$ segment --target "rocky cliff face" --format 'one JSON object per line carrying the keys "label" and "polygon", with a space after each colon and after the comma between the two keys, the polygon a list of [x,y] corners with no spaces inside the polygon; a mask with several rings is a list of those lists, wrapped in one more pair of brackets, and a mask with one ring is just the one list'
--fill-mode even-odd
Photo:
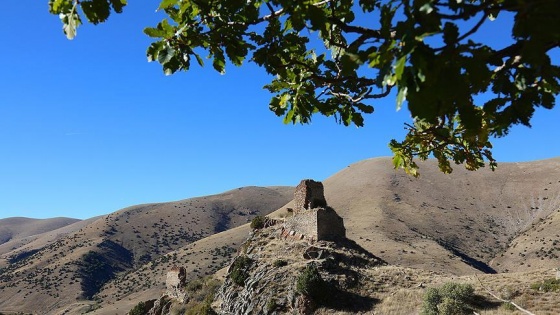
{"label": "rocky cliff face", "polygon": [[[294,240],[278,238],[278,225],[268,228],[254,231],[249,237],[229,268],[226,280],[219,290],[213,305],[216,312],[220,314],[311,314],[319,307],[326,312],[362,309],[367,310],[373,306],[373,300],[358,293],[365,270],[385,264],[382,260],[374,256],[351,241],[346,239],[335,242],[323,241],[311,242],[307,240]],[[307,292],[305,287],[306,281],[319,281],[325,289],[317,294]],[[315,270],[320,276],[320,281],[310,275],[305,273],[309,270]]]}

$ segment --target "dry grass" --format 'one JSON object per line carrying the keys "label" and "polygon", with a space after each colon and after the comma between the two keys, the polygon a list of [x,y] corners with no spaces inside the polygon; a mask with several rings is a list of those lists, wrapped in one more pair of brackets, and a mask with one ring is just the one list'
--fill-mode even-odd
{"label": "dry grass", "polygon": [[[560,314],[560,292],[541,292],[531,289],[532,284],[555,276],[555,271],[551,269],[533,271],[529,272],[491,275],[487,274],[456,277],[441,275],[426,274],[425,271],[408,269],[399,270],[393,267],[382,267],[372,273],[372,277],[380,279],[398,279],[388,283],[387,288],[372,291],[373,295],[381,300],[375,307],[375,314],[417,314],[420,309],[425,289],[417,287],[416,283],[421,282],[426,287],[436,287],[448,282],[471,283],[475,289],[475,294],[481,297],[486,306],[478,308],[477,312],[482,315],[519,314],[525,314],[519,311],[506,308],[500,301],[492,297],[487,291],[488,290],[506,300],[511,300],[522,307],[538,315],[553,315]],[[405,278],[411,281],[397,280],[406,274]]]}

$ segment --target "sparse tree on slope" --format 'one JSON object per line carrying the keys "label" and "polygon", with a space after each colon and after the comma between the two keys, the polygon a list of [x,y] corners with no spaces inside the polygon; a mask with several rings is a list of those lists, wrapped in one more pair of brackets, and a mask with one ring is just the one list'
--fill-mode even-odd
{"label": "sparse tree on slope", "polygon": [[[396,94],[397,109],[405,103],[413,118],[404,141],[391,140],[394,166],[418,176],[415,158],[425,159],[431,155],[438,159],[442,172],[452,172],[451,161],[464,164],[467,169],[476,170],[488,163],[491,168],[497,166],[491,152],[490,137],[504,137],[514,124],[530,125],[530,120],[537,106],[552,109],[559,90],[560,69],[550,57],[560,45],[560,0],[361,0],[356,3],[351,0],[231,0],[225,1],[163,0],[159,7],[167,16],[155,27],[146,28],[145,33],[156,40],[147,49],[148,60],[158,60],[166,74],[190,69],[192,61],[202,65],[207,57],[217,71],[224,73],[227,61],[239,67],[247,60],[260,66],[274,78],[266,87],[273,95],[269,108],[287,123],[308,123],[314,114],[333,116],[340,124],[362,126],[364,122],[363,114],[373,113],[376,99]],[[67,36],[73,39],[84,15],[90,23],[105,22],[112,10],[120,14],[127,0],[49,0],[50,12],[60,16]],[[502,47],[494,47],[494,43],[476,41],[474,36],[482,26],[498,18],[511,19],[510,41]]]}

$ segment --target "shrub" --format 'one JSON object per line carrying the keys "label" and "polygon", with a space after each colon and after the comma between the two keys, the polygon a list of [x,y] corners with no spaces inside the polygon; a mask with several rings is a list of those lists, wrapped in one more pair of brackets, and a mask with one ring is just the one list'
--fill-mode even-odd
{"label": "shrub", "polygon": [[129,311],[128,315],[142,315],[146,314],[147,310],[145,309],[146,307],[146,303],[143,301],[141,301],[133,308]]}
{"label": "shrub", "polygon": [[260,229],[264,228],[265,222],[265,217],[261,216],[256,216],[251,222],[250,227],[253,229]]}
{"label": "shrub", "polygon": [[185,289],[187,292],[192,293],[198,291],[202,289],[204,284],[204,279],[198,279],[189,282],[186,284]]}
{"label": "shrub", "polygon": [[520,295],[520,292],[512,287],[508,286],[505,286],[500,292],[500,296],[502,299],[510,301],[511,300],[516,297]]}
{"label": "shrub", "polygon": [[474,293],[473,287],[469,284],[447,283],[439,288],[429,288],[424,295],[422,307],[420,314],[423,315],[449,315],[472,314],[472,308],[470,305],[473,299]]}
{"label": "shrub", "polygon": [[502,309],[503,309],[507,311],[515,311],[517,310],[515,306],[512,304],[508,302],[505,302],[501,304]]}
{"label": "shrub", "polygon": [[234,283],[240,286],[243,286],[246,279],[247,279],[248,275],[248,270],[247,270],[251,263],[252,262],[250,258],[246,256],[239,256],[234,261],[232,266],[232,270],[230,274],[230,277]]}
{"label": "shrub", "polygon": [[278,259],[273,262],[273,266],[279,268],[277,267],[282,267],[287,265],[288,264],[287,261],[280,259]]}
{"label": "shrub", "polygon": [[273,297],[273,299],[271,299],[267,302],[266,307],[267,312],[270,313],[274,311],[277,307],[278,306],[276,301]]}
{"label": "shrub", "polygon": [[203,303],[195,306],[187,310],[184,314],[187,315],[216,315],[217,313],[211,308],[210,303]]}
{"label": "shrub", "polygon": [[541,282],[533,283],[531,286],[532,289],[540,291],[548,292],[552,292],[559,291],[560,289],[560,279],[555,279],[549,278],[551,279],[545,279],[545,280]]}
{"label": "shrub", "polygon": [[310,297],[316,302],[320,304],[326,302],[329,296],[329,287],[327,283],[323,280],[317,268],[314,264],[308,264],[302,273],[298,276],[296,284],[296,292]]}
{"label": "shrub", "polygon": [[176,310],[178,315],[214,315],[216,314],[211,307],[213,301],[216,293],[221,283],[217,280],[210,277],[207,277],[192,281],[186,286],[188,301],[186,305],[178,305]]}

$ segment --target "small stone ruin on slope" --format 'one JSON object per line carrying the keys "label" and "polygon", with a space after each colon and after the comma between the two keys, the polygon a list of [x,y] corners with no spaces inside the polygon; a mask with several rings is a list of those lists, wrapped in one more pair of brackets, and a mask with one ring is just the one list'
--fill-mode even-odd
{"label": "small stone ruin on slope", "polygon": [[167,273],[166,282],[166,295],[177,300],[182,303],[183,303],[186,297],[186,293],[184,289],[186,284],[186,269],[183,267],[173,266],[171,270]]}
{"label": "small stone ruin on slope", "polygon": [[342,218],[338,215],[334,209],[328,206],[324,194],[323,183],[309,179],[305,179],[297,186],[294,195],[294,199],[295,209],[293,209],[293,217],[286,219],[281,228],[280,233],[281,237],[285,239],[300,240],[306,239],[312,242],[319,240],[334,241],[342,239],[346,237],[346,232]]}

